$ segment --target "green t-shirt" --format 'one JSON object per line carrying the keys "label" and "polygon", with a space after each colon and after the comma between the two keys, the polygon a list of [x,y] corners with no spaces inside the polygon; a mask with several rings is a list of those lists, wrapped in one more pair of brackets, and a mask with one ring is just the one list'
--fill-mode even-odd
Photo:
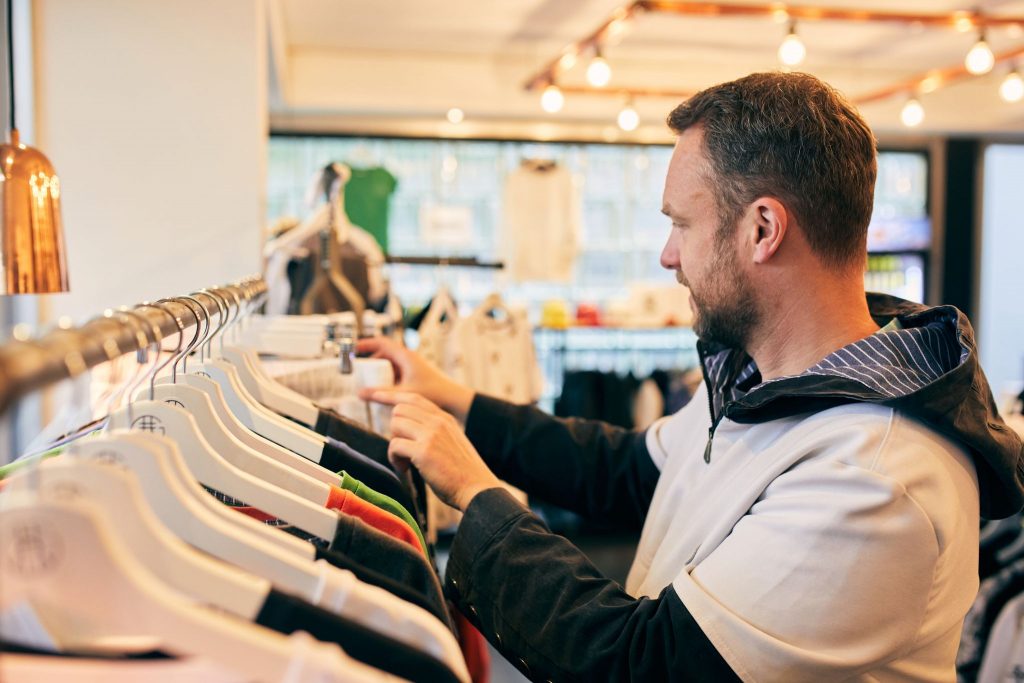
{"label": "green t-shirt", "polygon": [[385,253],[388,251],[388,222],[390,198],[397,185],[397,180],[384,168],[377,167],[367,169],[351,168],[351,177],[345,185],[345,210],[351,223],[364,229],[375,238]]}
{"label": "green t-shirt", "polygon": [[341,479],[341,488],[350,491],[360,498],[387,512],[394,514],[408,524],[418,537],[425,551],[428,547],[423,534],[417,523],[408,511],[399,503],[389,496],[377,492],[342,470],[337,473]]}

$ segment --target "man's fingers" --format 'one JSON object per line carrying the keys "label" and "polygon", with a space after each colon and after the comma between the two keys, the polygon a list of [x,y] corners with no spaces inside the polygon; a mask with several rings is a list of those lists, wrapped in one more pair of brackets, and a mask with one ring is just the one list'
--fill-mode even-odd
{"label": "man's fingers", "polygon": [[391,341],[380,337],[370,337],[357,340],[356,345],[356,352],[361,355],[383,353],[387,353],[387,344]]}
{"label": "man's fingers", "polygon": [[420,445],[415,441],[409,439],[396,437],[390,441],[388,449],[388,458],[394,468],[400,472],[404,473],[414,461],[421,451]]}
{"label": "man's fingers", "polygon": [[[364,400],[369,400],[388,405],[396,406],[401,404],[405,404],[419,407],[423,409],[440,411],[441,409],[429,400],[416,393],[397,389],[377,389],[366,396]],[[363,397],[362,391],[359,397]]]}
{"label": "man's fingers", "polygon": [[427,429],[422,423],[403,415],[393,415],[391,423],[392,436],[413,440],[417,440],[421,439],[425,436]]}

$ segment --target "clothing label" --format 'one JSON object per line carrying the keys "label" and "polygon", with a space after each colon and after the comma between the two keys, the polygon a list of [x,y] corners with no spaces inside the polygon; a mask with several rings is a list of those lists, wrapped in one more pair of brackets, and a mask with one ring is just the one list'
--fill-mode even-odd
{"label": "clothing label", "polygon": [[9,642],[47,652],[58,652],[58,647],[55,640],[40,620],[34,608],[26,601],[22,600],[17,602],[6,610],[0,612],[0,637]]}

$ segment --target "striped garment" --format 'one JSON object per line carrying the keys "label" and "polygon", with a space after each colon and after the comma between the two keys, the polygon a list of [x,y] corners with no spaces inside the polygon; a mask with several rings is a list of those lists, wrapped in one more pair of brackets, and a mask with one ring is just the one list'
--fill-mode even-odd
{"label": "striped garment", "polygon": [[781,377],[762,382],[755,362],[750,358],[732,379],[730,370],[736,355],[732,350],[721,351],[705,358],[706,377],[710,385],[715,415],[719,415],[727,404],[741,398],[750,392],[794,377],[817,376],[839,376],[859,383],[868,391],[884,399],[906,396],[924,388],[965,361],[969,351],[955,343],[946,330],[956,325],[956,316],[951,313],[920,327],[904,328],[896,317],[877,333],[839,349],[798,375]]}

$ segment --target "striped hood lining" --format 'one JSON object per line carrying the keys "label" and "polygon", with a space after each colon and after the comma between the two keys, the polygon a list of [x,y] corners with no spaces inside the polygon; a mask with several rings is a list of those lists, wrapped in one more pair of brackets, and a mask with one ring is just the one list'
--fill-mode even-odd
{"label": "striped hood lining", "polygon": [[927,307],[886,295],[868,293],[868,305],[875,322],[883,326],[896,317],[903,328],[880,332],[838,349],[800,374],[763,381],[754,360],[740,350],[698,342],[714,425],[722,416],[745,424],[821,410],[842,403],[865,402],[889,405],[922,421],[938,431],[965,444],[975,458],[982,492],[982,514],[992,519],[1013,514],[1024,505],[1024,444],[1019,436],[1005,425],[998,413],[992,393],[977,358],[972,327],[964,314],[953,306]]}
{"label": "striped hood lining", "polygon": [[908,327],[872,335],[839,349],[798,375],[781,377],[762,382],[755,362],[744,354],[740,368],[734,379],[730,367],[736,367],[738,351],[726,349],[705,357],[706,378],[713,397],[716,415],[721,414],[726,404],[740,400],[750,392],[800,377],[838,377],[855,382],[863,388],[865,401],[903,397],[923,389],[967,360],[971,350],[958,343],[956,334],[957,316],[952,313],[944,313],[921,327]]}

